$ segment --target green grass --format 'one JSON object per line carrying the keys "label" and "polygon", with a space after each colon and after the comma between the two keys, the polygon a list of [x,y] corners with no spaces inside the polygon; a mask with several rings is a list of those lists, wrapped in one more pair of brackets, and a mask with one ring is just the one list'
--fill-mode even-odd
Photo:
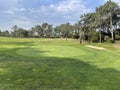
{"label": "green grass", "polygon": [[89,48],[84,45],[80,45],[79,42],[72,40],[64,41],[66,40],[54,39],[26,39],[0,38],[0,90],[120,90],[120,51],[113,48],[109,48],[109,47],[105,50],[98,50]]}

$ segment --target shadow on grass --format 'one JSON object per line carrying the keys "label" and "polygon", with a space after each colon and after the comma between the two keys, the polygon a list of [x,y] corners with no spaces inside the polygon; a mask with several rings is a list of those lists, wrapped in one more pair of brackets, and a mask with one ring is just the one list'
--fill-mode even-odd
{"label": "shadow on grass", "polygon": [[26,41],[26,42],[17,41],[13,42],[15,41],[11,42],[13,41],[9,42],[10,41],[6,42],[0,41],[0,44],[3,45],[19,45],[32,46],[36,44],[34,42],[30,42]]}
{"label": "shadow on grass", "polygon": [[[5,59],[0,60],[0,89],[7,90],[54,90],[52,89],[57,90],[119,90],[120,88],[120,71],[110,68],[105,68],[101,69],[88,63],[82,61],[85,61],[72,58],[68,58],[50,57],[45,56],[35,57],[28,57],[21,55],[15,54],[17,53],[12,54],[8,53],[9,54],[6,54]],[[15,51],[14,49],[6,49],[1,53],[0,54],[5,54],[5,53]],[[18,50],[19,48],[15,49]],[[43,53],[45,52],[40,52]]]}

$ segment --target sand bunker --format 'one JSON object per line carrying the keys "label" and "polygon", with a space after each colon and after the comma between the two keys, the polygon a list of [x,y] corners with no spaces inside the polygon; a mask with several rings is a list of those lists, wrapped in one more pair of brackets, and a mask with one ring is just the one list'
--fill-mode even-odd
{"label": "sand bunker", "polygon": [[86,45],[87,47],[99,50],[106,50],[106,49],[102,47],[98,47],[90,45]]}

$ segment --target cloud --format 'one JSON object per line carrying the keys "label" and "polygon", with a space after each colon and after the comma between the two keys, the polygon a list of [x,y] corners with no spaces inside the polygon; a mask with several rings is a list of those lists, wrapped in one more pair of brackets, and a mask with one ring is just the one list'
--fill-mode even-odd
{"label": "cloud", "polygon": [[11,14],[15,14],[13,13],[18,12],[25,11],[25,7],[24,9],[21,4],[20,5],[21,0],[0,0],[0,13]]}
{"label": "cloud", "polygon": [[41,11],[47,11],[51,10],[58,13],[61,13],[65,14],[74,12],[78,13],[76,12],[83,13],[89,12],[92,10],[88,8],[87,9],[87,5],[86,7],[84,1],[80,0],[65,0],[63,1],[62,1],[58,3],[54,4],[50,4],[49,6],[42,6],[40,7]]}
{"label": "cloud", "polygon": [[0,9],[13,9],[15,7],[20,7],[22,6],[18,3],[22,0],[0,0]]}
{"label": "cloud", "polygon": [[90,12],[93,10],[85,4],[88,1],[82,0],[0,0],[0,15],[2,15],[2,17],[0,17],[0,19],[5,18],[4,21],[0,21],[1,26],[3,27],[3,26],[8,28],[8,25],[10,30],[13,25],[17,25],[23,28],[29,28],[35,25],[36,24],[40,24],[44,22],[47,22],[54,25],[55,26],[60,24],[69,22],[73,24],[74,23],[79,20],[80,15],[84,13]]}
{"label": "cloud", "polygon": [[82,11],[81,13],[89,12],[91,10],[89,9],[85,6],[83,1],[81,0],[67,0],[65,1],[64,1],[58,4],[59,5],[55,7],[58,12],[67,13],[72,12],[74,12],[79,11],[77,12]]}
{"label": "cloud", "polygon": [[3,10],[5,11],[0,11],[0,13],[5,14],[13,14],[13,11],[11,10]]}
{"label": "cloud", "polygon": [[26,9],[22,7],[23,8],[16,8],[12,10],[15,11],[21,12],[26,10]]}
{"label": "cloud", "polygon": [[43,18],[48,20],[48,22],[53,23],[55,25],[57,25],[57,23],[65,23],[67,22],[74,23],[79,19],[80,15],[85,13],[90,12],[93,10],[91,9],[86,6],[84,1],[82,0],[61,0],[61,2],[55,3],[51,3],[51,4],[47,6],[43,5],[38,9],[37,10],[32,8],[30,11],[33,13],[37,13],[36,15],[44,16],[42,18],[43,20]]}
{"label": "cloud", "polygon": [[29,18],[22,16],[24,17],[17,17],[12,21],[18,25],[27,25],[32,24],[29,22],[31,22]]}

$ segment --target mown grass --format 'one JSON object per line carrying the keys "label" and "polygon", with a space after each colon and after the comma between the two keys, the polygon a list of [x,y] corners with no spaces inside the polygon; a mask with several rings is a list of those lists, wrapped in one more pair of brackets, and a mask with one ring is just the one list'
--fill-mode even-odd
{"label": "mown grass", "polygon": [[53,39],[25,39],[5,38],[0,38],[0,90],[119,90],[120,88],[120,56],[119,51],[113,48],[108,48],[105,50],[98,50],[89,48],[84,45],[79,45],[79,42],[78,42],[71,40],[65,41],[67,40]]}

